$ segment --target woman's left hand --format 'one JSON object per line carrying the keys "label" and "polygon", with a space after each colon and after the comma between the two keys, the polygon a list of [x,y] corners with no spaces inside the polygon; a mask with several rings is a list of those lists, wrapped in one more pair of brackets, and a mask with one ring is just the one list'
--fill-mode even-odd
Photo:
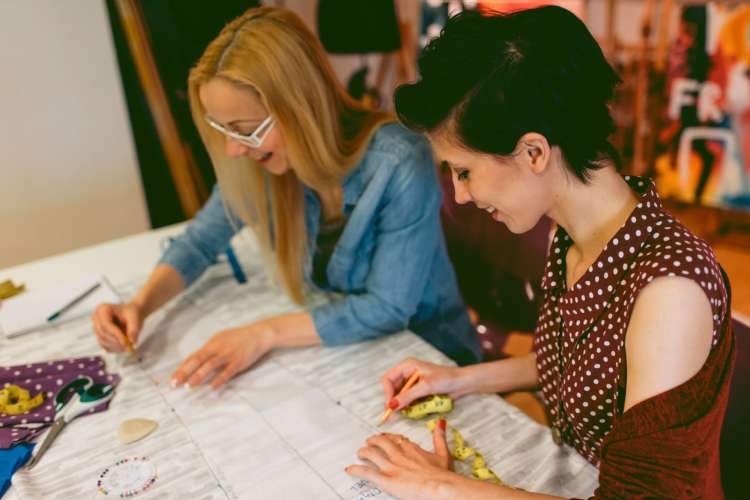
{"label": "woman's left hand", "polygon": [[263,321],[252,324],[219,332],[215,335],[197,351],[186,358],[172,376],[172,386],[178,387],[184,384],[191,386],[197,386],[204,383],[213,375],[211,386],[215,389],[221,386],[238,374],[244,371],[273,348],[274,332],[269,322]]}
{"label": "woman's left hand", "polygon": [[452,472],[452,459],[446,440],[446,421],[441,419],[433,432],[434,452],[428,452],[402,435],[384,433],[369,438],[365,446],[358,451],[357,456],[372,463],[375,467],[368,465],[350,465],[344,470],[349,474],[370,481],[387,492],[400,498],[417,499],[451,498],[451,486],[461,477]]}

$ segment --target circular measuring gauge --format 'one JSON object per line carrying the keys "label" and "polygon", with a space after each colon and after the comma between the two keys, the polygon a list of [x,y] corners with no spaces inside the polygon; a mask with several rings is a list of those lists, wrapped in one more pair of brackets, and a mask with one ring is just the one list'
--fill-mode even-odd
{"label": "circular measuring gauge", "polygon": [[153,485],[157,477],[156,468],[147,457],[130,457],[119,460],[111,466],[103,470],[98,479],[97,484],[97,490],[103,495],[109,495],[123,498],[127,498],[135,496],[147,490]]}

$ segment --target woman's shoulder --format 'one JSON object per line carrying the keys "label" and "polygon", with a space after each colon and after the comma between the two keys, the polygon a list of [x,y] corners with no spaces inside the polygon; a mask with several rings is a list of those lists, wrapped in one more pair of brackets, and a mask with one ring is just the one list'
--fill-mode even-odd
{"label": "woman's shoulder", "polygon": [[395,122],[382,124],[373,136],[367,150],[367,156],[374,155],[391,158],[398,161],[411,156],[415,156],[419,157],[430,152],[430,147],[428,142],[423,136],[408,129],[399,123]]}
{"label": "woman's shoulder", "polygon": [[[677,277],[686,279],[699,286],[710,304],[714,328],[714,345],[719,341],[720,328],[729,307],[729,296],[720,265],[710,245],[683,225],[665,211],[664,216],[654,224],[653,231],[638,260],[638,266],[634,270],[636,279],[632,285],[634,289],[639,290],[663,281],[659,278]],[[670,284],[670,294],[689,296],[690,283],[683,281]]]}
{"label": "woman's shoulder", "polygon": [[424,137],[407,129],[399,123],[388,123],[381,126],[374,135],[363,158],[344,181],[345,197],[349,199],[366,200],[374,207],[389,207],[392,213],[398,212],[402,221],[412,215],[417,216],[427,211],[436,210],[442,199],[442,193],[439,183],[430,145]]}
{"label": "woman's shoulder", "polygon": [[372,184],[376,180],[375,185],[382,184],[387,192],[398,192],[429,189],[431,192],[437,184],[437,175],[430,145],[428,141],[421,135],[409,130],[399,123],[386,123],[380,127],[373,136],[365,154],[356,169],[356,174],[361,180],[363,184]]}
{"label": "woman's shoulder", "polygon": [[717,286],[723,290],[723,279],[719,264],[715,254],[709,244],[683,225],[665,211],[663,217],[654,224],[651,236],[646,243],[638,260],[641,274],[650,281],[661,276],[680,276],[689,278],[699,283],[701,287],[710,291],[715,291]]}
{"label": "woman's shoulder", "polygon": [[652,234],[642,252],[631,288],[635,293],[631,294],[630,301],[635,302],[628,324],[626,339],[627,365],[627,390],[625,410],[640,402],[681,385],[693,377],[704,365],[712,349],[719,345],[724,335],[725,318],[728,311],[728,299],[720,267],[710,246],[666,212],[662,212],[662,217],[655,221]]}

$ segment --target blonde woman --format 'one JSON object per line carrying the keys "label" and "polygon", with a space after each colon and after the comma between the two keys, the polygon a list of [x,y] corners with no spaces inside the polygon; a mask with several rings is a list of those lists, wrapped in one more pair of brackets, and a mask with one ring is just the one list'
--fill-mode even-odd
{"label": "blonde woman", "polygon": [[209,46],[188,77],[192,114],[217,172],[218,184],[208,202],[179,239],[173,242],[141,290],[125,305],[101,304],[92,317],[98,342],[107,350],[122,351],[124,334],[135,344],[144,318],[191,284],[211,264],[243,224],[254,230],[283,288],[294,301],[303,303],[306,283],[343,294],[341,299],[300,312],[280,315],[220,332],[184,361],[173,375],[173,385],[210,383],[217,388],[276,347],[338,345],[379,337],[409,328],[463,365],[479,360],[479,347],[473,335],[445,249],[439,221],[441,194],[428,143],[399,125],[386,113],[368,111],[348,97],[337,80],[319,42],[293,12],[265,7],[250,10],[227,25]]}

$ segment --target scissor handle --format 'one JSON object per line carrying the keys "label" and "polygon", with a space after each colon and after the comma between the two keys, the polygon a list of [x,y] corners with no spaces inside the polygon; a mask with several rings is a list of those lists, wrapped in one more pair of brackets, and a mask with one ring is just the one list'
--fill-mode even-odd
{"label": "scissor handle", "polygon": [[80,377],[70,382],[59,391],[55,397],[55,413],[58,414],[63,407],[69,402],[72,395],[76,393],[80,394],[93,385],[93,380],[88,376],[80,376]]}
{"label": "scissor handle", "polygon": [[111,397],[114,387],[108,384],[94,384],[81,394],[80,399],[81,403],[101,402],[105,397],[107,401]]}
{"label": "scissor handle", "polygon": [[110,400],[113,396],[113,386],[104,384],[94,384],[76,398],[64,414],[65,421],[69,422],[78,416],[95,407]]}

